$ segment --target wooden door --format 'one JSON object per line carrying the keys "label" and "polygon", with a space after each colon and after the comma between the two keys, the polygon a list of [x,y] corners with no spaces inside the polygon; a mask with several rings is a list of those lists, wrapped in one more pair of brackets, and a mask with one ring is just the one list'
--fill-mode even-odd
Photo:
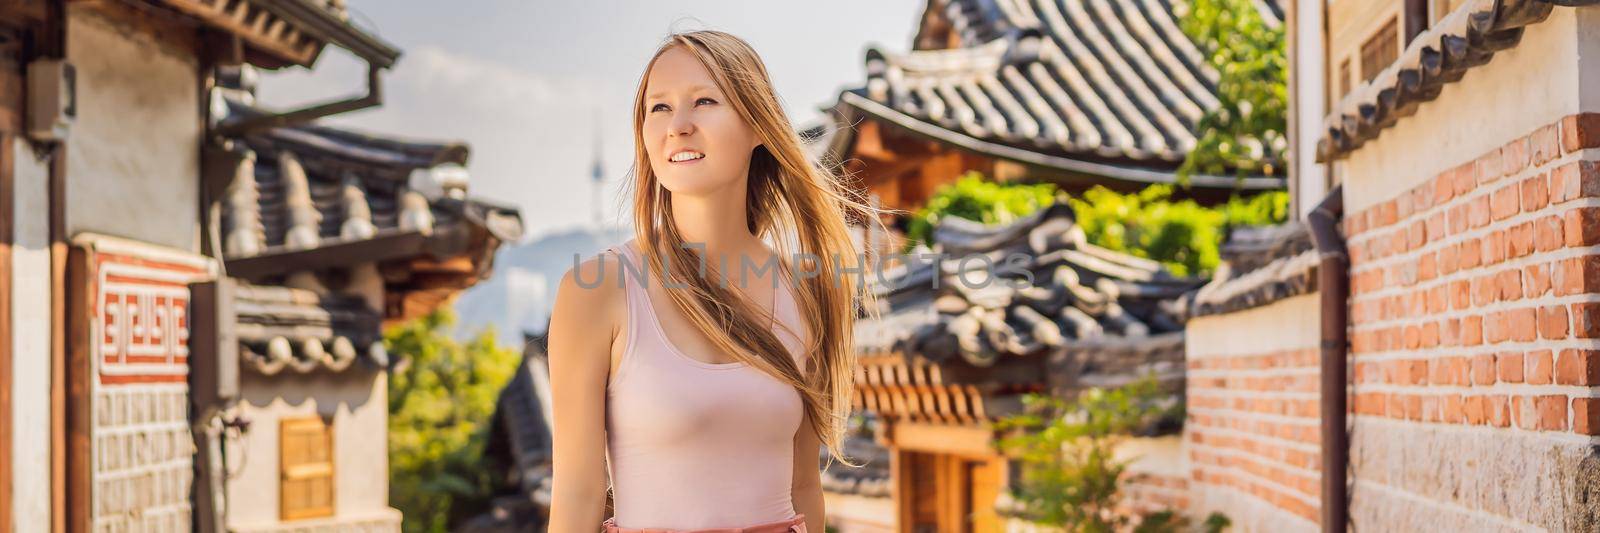
{"label": "wooden door", "polygon": [[904,533],[989,533],[1002,531],[1002,523],[992,507],[1003,485],[1003,460],[998,458],[965,456],[952,454],[899,451],[895,456],[900,464],[896,467],[900,531]]}

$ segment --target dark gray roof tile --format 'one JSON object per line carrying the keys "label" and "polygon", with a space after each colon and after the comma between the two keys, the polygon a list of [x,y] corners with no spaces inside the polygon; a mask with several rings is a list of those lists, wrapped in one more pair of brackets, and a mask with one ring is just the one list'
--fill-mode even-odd
{"label": "dark gray roof tile", "polygon": [[298,374],[345,371],[359,361],[366,361],[372,368],[386,368],[394,364],[384,349],[379,331],[382,316],[359,297],[333,294],[319,294],[310,290],[277,286],[255,286],[238,280],[233,293],[234,322],[231,326],[237,339],[241,361],[245,369],[261,375],[275,375],[287,370]]}
{"label": "dark gray roof tile", "polygon": [[1436,98],[1444,85],[1457,81],[1471,68],[1487,63],[1496,52],[1517,45],[1525,27],[1545,20],[1557,5],[1600,5],[1600,0],[1469,0],[1411,41],[1393,64],[1387,66],[1372,79],[1351,90],[1323,121],[1325,130],[1317,145],[1317,161],[1322,162],[1340,159],[1379,136],[1383,130],[1415,112],[1420,104]]}
{"label": "dark gray roof tile", "polygon": [[[1055,0],[935,1],[961,37],[962,47],[950,49],[920,49],[898,54],[874,48],[867,53],[867,98],[920,120],[979,139],[1052,154],[1138,162],[1161,168],[1173,168],[1195,144],[1194,131],[1205,112],[1217,106],[1216,73],[1206,65],[1201,53],[1181,30],[1169,4],[1162,0]],[[1276,1],[1259,1],[1272,24],[1280,24],[1282,13]]]}
{"label": "dark gray roof tile", "polygon": [[[937,263],[917,260],[885,270],[883,281],[870,284],[882,303],[878,318],[863,318],[856,327],[856,345],[864,354],[894,352],[938,362],[961,360],[978,367],[992,366],[998,357],[1080,352],[1117,354],[1169,351],[1171,340],[1166,334],[1177,334],[1179,354],[1188,294],[1206,280],[1174,277],[1156,262],[1107,250],[1087,243],[1068,206],[1058,204],[1009,225],[989,226],[949,216],[934,228],[935,251],[947,254]],[[984,274],[970,270],[984,267],[985,261],[968,260],[965,278],[961,273],[962,260],[980,254],[989,257],[1004,280],[983,283]],[[1033,282],[1027,285],[1014,265],[1024,265]],[[1004,261],[1011,254],[1022,254],[1023,264]]]}
{"label": "dark gray roof tile", "polygon": [[[242,157],[236,175],[223,200],[223,255],[231,260],[285,251],[308,250],[412,232],[430,233],[435,228],[463,222],[483,227],[503,242],[517,240],[523,229],[517,209],[466,197],[468,148],[462,143],[433,143],[377,136],[313,124],[271,128],[233,140]],[[218,92],[230,115],[254,115],[263,113],[235,94]]]}

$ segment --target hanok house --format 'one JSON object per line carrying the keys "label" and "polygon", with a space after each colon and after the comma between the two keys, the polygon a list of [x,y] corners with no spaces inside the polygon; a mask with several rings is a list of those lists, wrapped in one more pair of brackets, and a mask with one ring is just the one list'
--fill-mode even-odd
{"label": "hanok house", "polygon": [[[829,158],[862,180],[865,195],[886,208],[911,211],[922,206],[936,188],[973,169],[998,180],[1052,181],[1072,193],[1100,184],[1126,193],[1156,183],[1174,183],[1176,170],[1195,143],[1194,131],[1204,114],[1217,106],[1217,74],[1194,43],[1181,30],[1169,2],[1141,1],[1096,2],[928,0],[909,52],[899,53],[873,48],[866,51],[866,85],[842,92],[828,111],[834,123],[823,128]],[[1191,187],[1177,192],[1205,203],[1223,200],[1233,193],[1283,188],[1281,177],[1191,176]],[[1260,10],[1269,24],[1282,24],[1277,0],[1259,0]]]}
{"label": "hanok house", "polygon": [[[311,124],[262,129],[208,148],[208,156],[233,161],[220,212],[225,265],[233,294],[233,337],[240,363],[239,404],[230,419],[249,426],[220,440],[227,473],[227,502],[251,502],[225,506],[228,529],[235,531],[275,531],[283,528],[394,529],[400,513],[387,507],[388,454],[373,451],[387,447],[387,370],[404,362],[405,354],[386,354],[381,339],[382,327],[424,315],[487,276],[499,244],[521,238],[520,215],[513,209],[466,197],[468,147],[459,143],[432,143],[380,137]],[[215,90],[213,102],[226,107],[229,118],[262,116],[248,88]]]}
{"label": "hanok house", "polygon": [[[366,529],[398,530],[400,515],[386,504],[385,371],[395,359],[377,343],[380,324],[418,314],[483,275],[494,247],[520,230],[517,214],[460,198],[462,146],[408,143],[305,125],[311,118],[376,104],[381,71],[394,63],[399,51],[349,24],[339,1],[284,0],[87,2],[0,0],[0,277],[0,527],[13,531]],[[237,84],[241,67],[310,67],[327,45],[346,48],[370,65],[368,96],[279,114],[251,107]]]}
{"label": "hanok house", "polygon": [[1292,147],[1300,228],[1252,236],[1256,257],[1236,263],[1197,299],[1196,316],[1188,323],[1189,417],[1186,427],[1195,513],[1222,511],[1248,531],[1442,530],[1596,530],[1600,525],[1597,437],[1600,433],[1600,326],[1597,202],[1600,186],[1600,2],[1537,0],[1462,1],[1303,0],[1289,9],[1294,105]]}
{"label": "hanok house", "polygon": [[[1014,463],[997,446],[996,420],[1021,411],[1023,394],[1038,392],[1071,397],[1089,387],[1116,387],[1152,374],[1173,394],[1182,389],[1186,298],[1204,279],[1176,278],[1155,262],[1114,252],[1087,243],[1068,206],[1059,203],[1007,226],[990,227],[951,216],[934,230],[935,250],[949,255],[937,265],[931,261],[913,262],[887,270],[885,282],[872,285],[883,301],[880,318],[858,322],[857,408],[877,417],[876,439],[888,452],[892,500],[883,502],[875,515],[839,516],[841,522],[886,522],[899,531],[998,531],[1007,526],[1005,498],[1016,480]],[[1141,449],[1129,481],[1145,494],[1135,502],[1150,509],[1184,506],[1186,473],[1179,469],[1178,420],[1171,420],[1156,434],[1134,446]],[[985,261],[964,260],[973,255],[986,255],[998,268],[984,269]],[[1005,261],[1012,253],[1026,259],[1018,264]],[[1023,269],[1033,277],[1030,285],[1020,276]],[[830,510],[838,496],[829,493]]]}

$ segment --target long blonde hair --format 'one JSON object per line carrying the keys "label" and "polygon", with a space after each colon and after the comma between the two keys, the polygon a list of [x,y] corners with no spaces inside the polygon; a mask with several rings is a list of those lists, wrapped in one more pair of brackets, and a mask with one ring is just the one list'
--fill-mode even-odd
{"label": "long blonde hair", "polygon": [[[858,276],[872,275],[863,266],[876,262],[876,251],[858,249],[851,236],[850,222],[883,226],[876,209],[860,200],[858,191],[842,175],[808,159],[797,134],[780,105],[760,56],[742,39],[721,31],[694,31],[669,35],[653,56],[639,82],[634,111],[635,160],[633,170],[635,235],[653,275],[666,271],[660,279],[688,289],[667,291],[674,306],[721,350],[795,388],[801,395],[815,431],[831,458],[855,467],[843,454],[842,444],[851,410],[855,361],[853,330],[859,312],[877,313],[877,302],[870,291],[863,291]],[[767,326],[770,315],[737,292],[691,272],[699,272],[699,257],[684,246],[684,239],[671,217],[671,193],[660,185],[650,165],[643,135],[645,92],[650,70],[664,52],[679,46],[692,53],[711,74],[723,95],[763,143],[751,153],[746,204],[750,232],[759,238],[792,236],[800,249],[791,251],[789,239],[776,237],[781,269],[817,274],[813,277],[792,276],[801,317],[808,322],[809,337],[804,344],[811,359],[809,375],[803,375],[790,353]],[[664,270],[663,257],[671,259],[670,268]],[[801,264],[791,266],[789,258],[797,258]]]}

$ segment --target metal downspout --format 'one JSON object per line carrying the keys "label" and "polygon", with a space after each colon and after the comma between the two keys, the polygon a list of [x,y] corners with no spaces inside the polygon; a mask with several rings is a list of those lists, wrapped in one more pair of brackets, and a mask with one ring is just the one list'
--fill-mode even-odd
{"label": "metal downspout", "polygon": [[1345,533],[1349,524],[1347,470],[1349,450],[1349,435],[1347,431],[1347,387],[1349,259],[1339,224],[1343,214],[1342,185],[1333,188],[1306,218],[1320,259],[1318,273],[1321,331],[1321,384],[1320,389],[1322,472],[1322,530],[1326,533]]}

